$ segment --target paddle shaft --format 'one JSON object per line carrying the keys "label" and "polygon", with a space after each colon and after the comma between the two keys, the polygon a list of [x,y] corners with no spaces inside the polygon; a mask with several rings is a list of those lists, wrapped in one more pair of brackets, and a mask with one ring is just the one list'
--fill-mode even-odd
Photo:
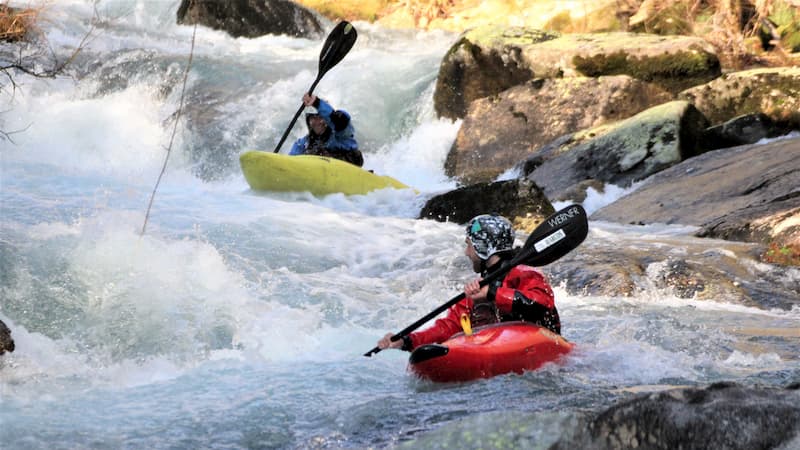
{"label": "paddle shaft", "polygon": [[[439,314],[465,298],[466,294],[463,292],[458,295],[447,302],[441,305],[417,321],[402,330],[390,338],[391,341],[396,341],[407,335],[421,326]],[[482,287],[506,274],[513,266],[510,265],[504,266],[488,275],[480,281],[480,286]],[[371,350],[363,355],[369,357],[381,351],[381,349],[376,346]]]}

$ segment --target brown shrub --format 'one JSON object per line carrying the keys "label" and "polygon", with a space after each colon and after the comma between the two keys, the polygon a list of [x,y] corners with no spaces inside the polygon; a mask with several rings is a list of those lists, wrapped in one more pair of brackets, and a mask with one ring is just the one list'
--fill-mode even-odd
{"label": "brown shrub", "polygon": [[36,21],[39,11],[38,9],[30,9],[19,10],[9,7],[5,3],[0,6],[0,40],[5,41],[17,41],[23,39]]}

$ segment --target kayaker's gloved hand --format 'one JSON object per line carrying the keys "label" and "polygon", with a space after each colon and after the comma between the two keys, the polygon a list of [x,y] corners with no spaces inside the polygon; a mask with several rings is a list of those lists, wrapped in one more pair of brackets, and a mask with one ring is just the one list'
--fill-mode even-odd
{"label": "kayaker's gloved hand", "polygon": [[303,97],[303,104],[307,107],[318,106],[317,100],[317,96],[313,94],[311,94],[305,93]]}
{"label": "kayaker's gloved hand", "polygon": [[480,287],[481,277],[466,284],[464,290],[465,294],[473,300],[473,305],[470,318],[473,326],[480,326],[499,322],[499,318],[495,301],[495,295],[496,287],[488,285]]}
{"label": "kayaker's gloved hand", "polygon": [[392,341],[391,338],[395,334],[390,332],[386,334],[383,338],[378,341],[377,346],[383,350],[388,348],[410,350],[411,343],[409,337],[405,336],[401,339],[395,340],[397,341]]}
{"label": "kayaker's gloved hand", "polygon": [[464,288],[464,292],[466,296],[471,298],[474,302],[478,302],[486,300],[488,296],[489,286],[480,287],[481,277],[466,284]]}

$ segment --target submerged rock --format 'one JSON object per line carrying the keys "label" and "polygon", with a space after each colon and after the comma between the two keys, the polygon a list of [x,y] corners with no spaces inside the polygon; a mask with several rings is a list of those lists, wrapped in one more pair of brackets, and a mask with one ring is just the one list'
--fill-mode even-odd
{"label": "submerged rock", "polygon": [[13,352],[15,349],[15,344],[11,336],[11,331],[4,322],[0,321],[0,355],[1,355],[7,352]]}
{"label": "submerged rock", "polygon": [[785,389],[765,387],[747,387],[731,383],[716,383],[704,388],[687,388],[642,395],[619,403],[578,425],[571,435],[563,436],[551,449],[664,449],[720,449],[739,450],[782,448],[793,448],[800,440],[800,385],[796,384]]}
{"label": "submerged rock", "polygon": [[754,144],[763,139],[772,138],[787,134],[792,130],[784,125],[776,123],[767,115],[759,112],[736,117],[722,124],[710,127],[703,132],[702,141],[699,147],[709,150],[731,147],[748,144]]}

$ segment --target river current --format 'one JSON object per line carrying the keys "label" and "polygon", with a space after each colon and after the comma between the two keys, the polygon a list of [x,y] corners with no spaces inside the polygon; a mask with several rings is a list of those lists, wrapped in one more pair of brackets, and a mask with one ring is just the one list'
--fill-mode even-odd
{"label": "river current", "polygon": [[[655,288],[631,298],[571,295],[566,286],[555,286],[564,336],[578,347],[566,360],[534,372],[468,383],[435,385],[415,379],[406,372],[407,353],[388,350],[368,359],[362,356],[387,331],[398,331],[455,295],[473,275],[463,253],[462,226],[415,219],[428,197],[457,186],[444,174],[443,163],[461,123],[435,118],[432,99],[439,63],[457,35],[443,32],[398,31],[356,21],[360,37],[348,56],[324,77],[315,92],[352,114],[368,169],[395,177],[417,190],[383,190],[360,196],[257,193],[249,190],[238,168],[238,153],[253,149],[272,150],[314,78],[322,40],[271,36],[244,40],[199,26],[176,139],[169,148],[194,28],[174,24],[178,1],[62,1],[47,5],[38,22],[56,58],[63,61],[91,30],[81,54],[63,75],[51,79],[16,74],[16,90],[3,89],[0,127],[10,138],[0,141],[0,317],[13,331],[17,351],[0,357],[0,444],[9,449],[148,448],[491,448],[495,447],[546,448],[573,424],[577,414],[609,407],[616,400],[636,392],[725,381],[780,386],[800,379],[800,309],[760,309],[724,300],[679,299]],[[623,246],[647,237],[623,225],[591,222],[586,246]],[[605,196],[591,196],[583,205],[590,211],[625,192],[609,188]],[[168,162],[145,228],[147,206],[166,157]],[[647,229],[666,237],[686,235],[685,227]],[[283,150],[306,131],[298,123]],[[678,252],[681,239],[669,241]]]}

